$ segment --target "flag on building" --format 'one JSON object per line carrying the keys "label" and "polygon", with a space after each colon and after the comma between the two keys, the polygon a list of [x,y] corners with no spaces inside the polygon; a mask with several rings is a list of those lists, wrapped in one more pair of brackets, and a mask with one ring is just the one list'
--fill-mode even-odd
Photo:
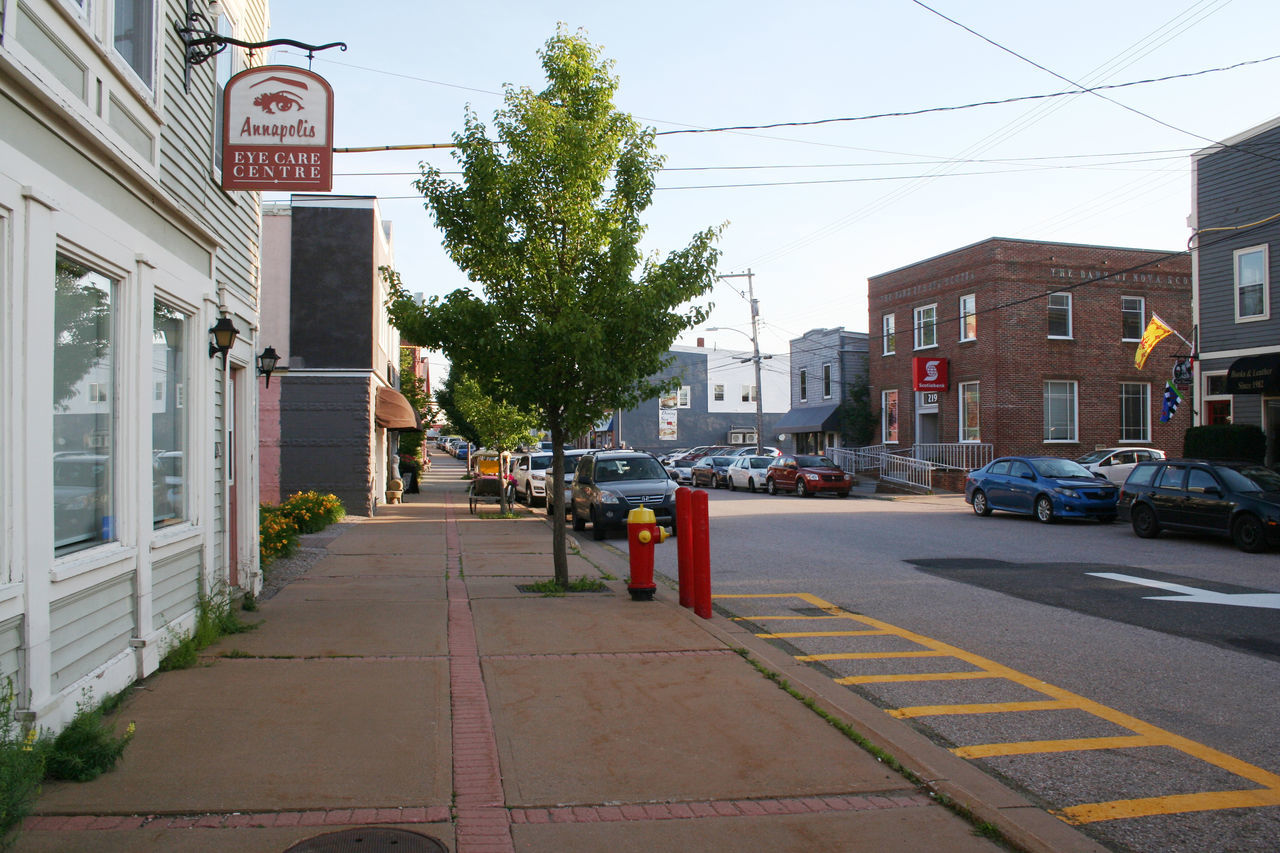
{"label": "flag on building", "polygon": [[1143,334],[1135,355],[1135,365],[1139,370],[1144,367],[1150,353],[1158,343],[1173,332],[1172,328],[1162,321],[1154,312]]}
{"label": "flag on building", "polygon": [[1181,400],[1181,395],[1174,387],[1171,382],[1167,381],[1163,397],[1163,402],[1162,413],[1160,417],[1160,422],[1167,423],[1176,411]]}

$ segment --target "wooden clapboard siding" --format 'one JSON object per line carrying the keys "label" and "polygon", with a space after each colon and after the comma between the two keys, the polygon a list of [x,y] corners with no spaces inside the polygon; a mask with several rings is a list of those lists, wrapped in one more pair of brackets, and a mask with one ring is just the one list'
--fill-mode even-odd
{"label": "wooden clapboard siding", "polygon": [[14,691],[20,691],[22,686],[20,676],[23,616],[19,615],[0,623],[0,691],[3,691],[11,679]]}
{"label": "wooden clapboard siding", "polygon": [[202,551],[197,548],[153,564],[152,574],[153,615],[151,629],[160,630],[198,607],[200,594],[200,579],[202,567]]}
{"label": "wooden clapboard siding", "polygon": [[52,685],[56,691],[73,684],[108,662],[117,655],[129,651],[129,639],[137,635],[134,602],[134,575],[129,572],[53,602],[50,610],[52,669]]}

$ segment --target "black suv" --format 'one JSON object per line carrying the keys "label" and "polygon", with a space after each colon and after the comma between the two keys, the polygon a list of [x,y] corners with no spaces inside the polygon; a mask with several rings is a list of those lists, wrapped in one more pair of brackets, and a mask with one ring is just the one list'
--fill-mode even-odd
{"label": "black suv", "polygon": [[594,540],[605,539],[609,528],[625,526],[629,512],[634,508],[645,506],[654,512],[658,524],[670,527],[675,534],[675,493],[677,485],[654,455],[643,452],[619,450],[588,452],[579,459],[572,486],[570,513],[574,531],[583,531],[590,521]]}
{"label": "black suv", "polygon": [[1255,553],[1280,544],[1280,474],[1259,464],[1198,459],[1166,459],[1139,463],[1128,476],[1121,491],[1118,507],[1121,517],[1130,520],[1135,533],[1142,538],[1154,538],[1164,529],[1229,536],[1240,550]]}

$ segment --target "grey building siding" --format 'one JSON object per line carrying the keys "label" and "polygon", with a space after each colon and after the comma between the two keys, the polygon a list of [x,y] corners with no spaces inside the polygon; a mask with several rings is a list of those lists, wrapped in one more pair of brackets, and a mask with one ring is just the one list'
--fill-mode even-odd
{"label": "grey building siding", "polygon": [[129,639],[137,635],[134,602],[134,574],[126,574],[55,601],[50,608],[53,684],[58,688],[74,683],[108,662],[117,655],[129,651]]}
{"label": "grey building siding", "polygon": [[153,563],[152,571],[153,609],[153,629],[157,630],[170,623],[174,623],[198,607],[201,589],[202,553],[199,548]]}
{"label": "grey building siding", "polygon": [[369,380],[363,377],[331,377],[293,376],[281,385],[280,426],[280,487],[283,498],[303,489],[335,494],[352,514],[372,515],[374,511],[371,483],[374,475],[371,468],[372,448],[372,400]]}
{"label": "grey building siding", "polygon": [[[1202,349],[1208,351],[1276,346],[1280,339],[1280,219],[1236,231],[1209,231],[1205,229],[1233,228],[1266,219],[1280,210],[1280,163],[1273,155],[1280,147],[1280,125],[1226,149],[1198,157],[1196,170],[1197,228],[1201,233],[1198,244],[1199,326]],[[1240,323],[1235,322],[1234,251],[1264,244],[1269,244],[1270,320]]]}
{"label": "grey building siding", "polygon": [[291,367],[312,369],[323,368],[369,369],[374,355],[374,309],[371,276],[376,272],[373,254],[374,238],[374,218],[370,209],[347,209],[294,206],[292,213],[290,335]]}

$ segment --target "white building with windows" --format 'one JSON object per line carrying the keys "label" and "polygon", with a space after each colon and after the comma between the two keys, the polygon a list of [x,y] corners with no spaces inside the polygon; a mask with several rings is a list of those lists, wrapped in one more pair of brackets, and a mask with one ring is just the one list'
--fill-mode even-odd
{"label": "white building with windows", "polygon": [[[219,189],[220,87],[248,58],[235,46],[188,70],[175,24],[187,18],[187,0],[28,0],[0,3],[0,375],[0,683],[11,680],[23,710],[40,725],[57,729],[74,715],[87,690],[96,702],[155,670],[168,645],[191,629],[200,598],[258,589],[256,436],[259,195]],[[222,0],[216,29],[248,42],[266,39],[267,0]],[[238,333],[227,353],[211,357],[209,329],[225,318]],[[207,0],[194,0],[195,12],[209,13]]]}

